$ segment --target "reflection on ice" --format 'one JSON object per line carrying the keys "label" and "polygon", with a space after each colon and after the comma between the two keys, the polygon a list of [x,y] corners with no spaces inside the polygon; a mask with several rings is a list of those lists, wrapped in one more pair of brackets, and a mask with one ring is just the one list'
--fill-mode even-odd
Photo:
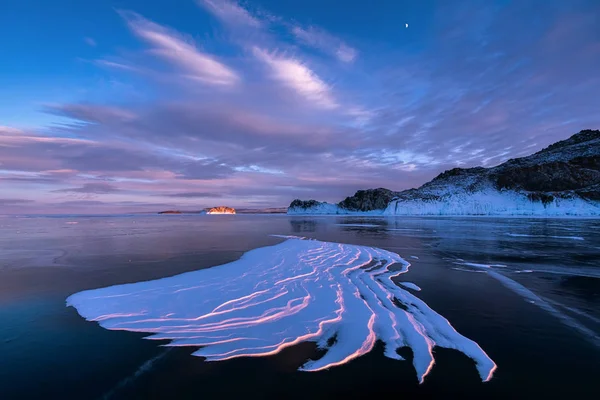
{"label": "reflection on ice", "polygon": [[[402,360],[397,350],[402,347],[410,347],[414,355],[412,363],[421,382],[434,365],[433,346],[457,349],[473,359],[482,380],[488,381],[497,366],[476,343],[458,333],[448,321],[407,290],[396,285],[391,278],[407,272],[409,264],[395,253],[375,248],[288,237],[278,245],[251,250],[232,263],[162,279],[81,292],[68,297],[67,304],[75,307],[84,318],[98,322],[103,328],[151,333],[150,339],[169,339],[171,346],[190,346],[201,347],[193,354],[212,361],[248,356],[265,356],[275,354],[287,347],[306,341],[316,342],[325,352],[321,358],[307,361],[300,370],[317,371],[344,364],[372,350],[377,340],[384,342],[386,357]],[[404,287],[419,291],[418,286],[405,281]]]}

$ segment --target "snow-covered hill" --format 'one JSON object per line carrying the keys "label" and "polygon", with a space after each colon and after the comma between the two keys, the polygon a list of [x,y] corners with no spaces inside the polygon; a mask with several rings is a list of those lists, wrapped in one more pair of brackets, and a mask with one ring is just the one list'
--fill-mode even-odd
{"label": "snow-covered hill", "polygon": [[600,130],[584,130],[566,140],[558,142],[530,156],[510,160],[493,168],[480,167],[465,169],[457,168],[446,171],[419,188],[397,192],[381,189],[362,191],[338,204],[321,203],[314,201],[303,202],[296,199],[287,211],[291,214],[355,214],[412,215],[525,215],[548,216],[600,216]]}

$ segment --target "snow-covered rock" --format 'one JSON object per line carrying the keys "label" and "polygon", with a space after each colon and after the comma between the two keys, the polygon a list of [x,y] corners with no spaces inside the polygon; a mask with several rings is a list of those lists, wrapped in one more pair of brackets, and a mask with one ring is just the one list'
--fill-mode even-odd
{"label": "snow-covered rock", "polygon": [[546,203],[530,199],[526,193],[509,190],[497,190],[490,188],[488,189],[471,193],[459,190],[450,190],[438,194],[439,199],[399,199],[391,201],[383,214],[388,215],[496,215],[503,216],[517,215],[524,216],[528,215],[535,216],[600,216],[600,203],[583,199],[579,197],[567,198],[556,197]]}

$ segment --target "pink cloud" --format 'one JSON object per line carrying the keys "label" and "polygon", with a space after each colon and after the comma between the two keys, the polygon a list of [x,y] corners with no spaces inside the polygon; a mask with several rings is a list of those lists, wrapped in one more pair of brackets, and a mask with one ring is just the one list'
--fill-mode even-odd
{"label": "pink cloud", "polygon": [[308,67],[297,59],[282,56],[268,52],[255,46],[253,49],[254,56],[268,66],[274,79],[291,89],[310,103],[315,106],[326,109],[336,109],[338,105],[331,92],[331,87],[327,84],[315,73]]}
{"label": "pink cloud", "polygon": [[164,59],[181,68],[185,77],[215,86],[231,86],[237,84],[240,80],[239,74],[209,54],[199,51],[193,43],[187,41],[178,34],[164,27],[146,19],[133,12],[120,12],[127,22],[132,31],[138,36],[153,46],[152,53]]}

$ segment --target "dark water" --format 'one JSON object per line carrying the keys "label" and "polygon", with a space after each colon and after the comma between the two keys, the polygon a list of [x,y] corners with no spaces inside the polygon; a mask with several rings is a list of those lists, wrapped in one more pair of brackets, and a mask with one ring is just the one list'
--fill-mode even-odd
{"label": "dark water", "polygon": [[[419,218],[299,217],[278,215],[170,216],[70,217],[0,217],[0,399],[60,398],[65,399],[126,398],[189,399],[208,398],[453,398],[458,396],[472,398],[595,398],[600,392],[600,220],[570,220],[463,218]],[[320,355],[312,343],[303,343],[270,357],[237,359],[211,363],[189,355],[196,349],[159,347],[159,342],[142,340],[143,334],[107,330],[80,317],[75,309],[64,307],[67,296],[83,290],[164,277],[230,262],[249,250],[283,241],[269,234],[297,235],[330,241],[379,247],[399,254],[413,264],[406,278],[423,288],[417,295],[436,311],[448,319],[460,333],[476,341],[499,366],[491,382],[482,383],[471,360],[455,350],[435,349],[436,365],[420,386],[410,362],[385,359],[381,346],[343,366],[316,373],[295,371],[308,359]],[[493,274],[465,263],[492,265]]]}

